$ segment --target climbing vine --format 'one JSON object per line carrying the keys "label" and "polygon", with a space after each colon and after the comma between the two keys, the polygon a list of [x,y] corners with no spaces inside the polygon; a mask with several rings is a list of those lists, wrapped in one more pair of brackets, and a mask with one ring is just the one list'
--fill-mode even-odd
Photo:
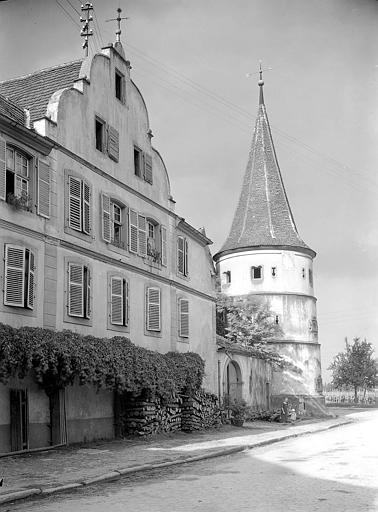
{"label": "climbing vine", "polygon": [[36,382],[50,394],[77,381],[82,385],[93,385],[99,389],[104,388],[114,390],[120,393],[127,392],[137,395],[147,392],[164,398],[176,393],[191,393],[201,388],[204,372],[204,360],[196,353],[172,353],[162,354],[136,346],[128,338],[117,336],[110,339],[91,336],[83,336],[68,330],[56,332],[48,329],[29,327],[16,328],[0,323],[0,382],[6,384],[11,377],[25,378],[30,372]]}

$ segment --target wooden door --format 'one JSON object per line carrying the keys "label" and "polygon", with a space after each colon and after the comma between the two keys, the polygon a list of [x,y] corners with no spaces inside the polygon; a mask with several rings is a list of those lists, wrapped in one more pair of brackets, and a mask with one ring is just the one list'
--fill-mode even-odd
{"label": "wooden door", "polygon": [[11,451],[27,450],[29,447],[29,421],[28,398],[28,394],[26,389],[10,389],[10,418],[11,440]]}

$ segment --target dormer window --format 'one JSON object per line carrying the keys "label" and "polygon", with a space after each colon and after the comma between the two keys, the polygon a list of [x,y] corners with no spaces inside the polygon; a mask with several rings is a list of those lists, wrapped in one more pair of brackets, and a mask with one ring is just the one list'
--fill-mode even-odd
{"label": "dormer window", "polygon": [[136,176],[141,177],[142,177],[143,161],[143,154],[142,150],[135,146],[134,147],[134,172]]}
{"label": "dormer window", "polygon": [[122,102],[124,102],[125,98],[125,82],[124,75],[117,70],[115,70],[115,94],[116,98],[120,100]]}
{"label": "dormer window", "polygon": [[263,276],[263,268],[260,264],[260,266],[252,266],[251,269],[251,276],[252,280],[262,280]]}

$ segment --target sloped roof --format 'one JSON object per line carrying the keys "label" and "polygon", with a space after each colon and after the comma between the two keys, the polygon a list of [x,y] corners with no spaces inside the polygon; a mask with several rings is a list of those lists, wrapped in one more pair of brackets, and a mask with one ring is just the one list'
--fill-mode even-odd
{"label": "sloped roof", "polygon": [[226,251],[246,248],[284,246],[291,246],[299,249],[302,248],[314,253],[304,242],[298,233],[285,190],[275,150],[263,97],[262,80],[260,84],[260,102],[248,161],[241,192],[229,235],[226,241],[217,256]]}
{"label": "sloped roof", "polygon": [[0,94],[8,98],[22,107],[30,110],[31,120],[32,122],[43,117],[46,113],[48,103],[52,94],[58,90],[72,86],[75,80],[79,78],[80,69],[82,64],[82,60],[79,60],[41,70],[27,75],[2,82],[0,82]]}
{"label": "sloped roof", "polygon": [[13,102],[1,95],[0,96],[0,114],[4,115],[14,120],[23,125],[25,125],[25,114],[24,110]]}

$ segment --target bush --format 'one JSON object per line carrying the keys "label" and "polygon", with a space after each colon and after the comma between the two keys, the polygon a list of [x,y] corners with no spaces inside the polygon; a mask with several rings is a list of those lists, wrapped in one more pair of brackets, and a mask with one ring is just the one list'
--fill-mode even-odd
{"label": "bush", "polygon": [[196,353],[175,353],[161,354],[136,346],[128,338],[117,336],[110,339],[81,335],[68,330],[58,332],[47,329],[28,327],[15,328],[0,323],[0,382],[6,384],[10,377],[24,378],[31,372],[36,382],[40,384],[48,394],[72,384],[77,380],[82,385],[86,384],[117,391],[118,393],[129,392],[137,396],[145,392],[164,398],[179,393],[192,393],[201,387],[204,371],[204,360]]}

